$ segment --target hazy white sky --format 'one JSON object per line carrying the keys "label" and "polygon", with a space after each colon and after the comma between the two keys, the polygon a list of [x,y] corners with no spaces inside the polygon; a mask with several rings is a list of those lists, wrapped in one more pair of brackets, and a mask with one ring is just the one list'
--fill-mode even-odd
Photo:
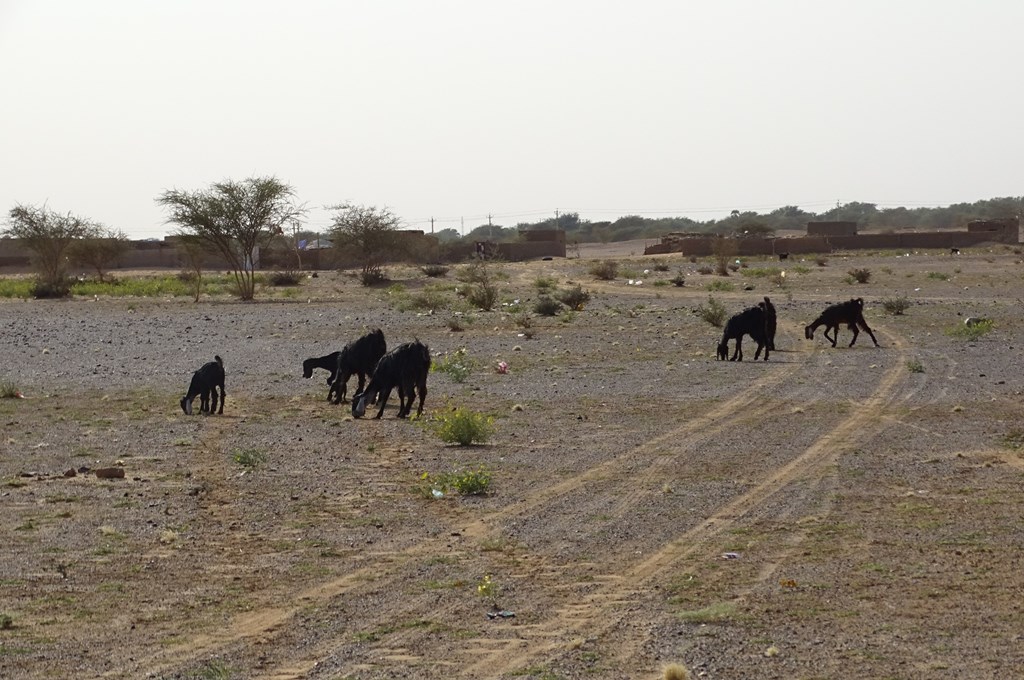
{"label": "hazy white sky", "polygon": [[17,203],[40,204],[100,221],[140,239],[172,232],[154,198],[167,188],[200,189],[220,179],[272,174],[291,184],[310,209],[309,228],[327,228],[331,219],[322,206],[348,202],[389,207],[411,227],[424,229],[480,225],[489,213],[504,227],[572,210],[593,221],[634,214],[712,219],[733,209],[767,211],[787,204],[818,212],[837,202],[862,201],[888,205],[937,205],[1024,194],[1024,57],[1021,53],[1024,3],[1017,0],[793,0],[644,1],[559,0],[504,2],[427,0],[305,1],[0,0],[0,207],[4,214]]}

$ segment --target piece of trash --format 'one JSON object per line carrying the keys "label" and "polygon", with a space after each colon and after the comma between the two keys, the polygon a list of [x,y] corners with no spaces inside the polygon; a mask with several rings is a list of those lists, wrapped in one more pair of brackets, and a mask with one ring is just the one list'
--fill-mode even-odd
{"label": "piece of trash", "polygon": [[964,321],[965,325],[969,327],[973,327],[983,323],[987,322],[988,320],[982,317],[967,317]]}
{"label": "piece of trash", "polygon": [[797,588],[798,586],[797,582],[793,579],[783,579],[779,581],[780,586],[787,588]]}
{"label": "piece of trash", "polygon": [[507,610],[503,610],[495,612],[488,612],[487,617],[492,620],[498,618],[511,618],[515,617],[515,613],[511,611]]}
{"label": "piece of trash", "polygon": [[106,468],[100,468],[95,470],[94,473],[97,478],[104,479],[123,479],[125,476],[125,469],[118,467],[110,467]]}
{"label": "piece of trash", "polygon": [[438,489],[434,488],[436,489],[431,489],[431,492],[434,498],[442,498],[444,495],[444,493]]}
{"label": "piece of trash", "polygon": [[771,658],[776,656],[779,654],[779,650],[776,646],[772,645],[764,651],[764,656]]}
{"label": "piece of trash", "polygon": [[725,552],[727,553],[723,553],[722,557],[725,559],[738,559],[740,558],[740,554],[736,552]]}
{"label": "piece of trash", "polygon": [[507,374],[509,370],[508,363],[503,361],[499,361],[496,366],[496,371],[500,374]]}

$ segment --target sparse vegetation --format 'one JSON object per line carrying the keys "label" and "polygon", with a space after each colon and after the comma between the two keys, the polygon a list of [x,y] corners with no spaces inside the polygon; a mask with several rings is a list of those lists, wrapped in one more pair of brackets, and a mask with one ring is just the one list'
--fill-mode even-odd
{"label": "sparse vegetation", "polygon": [[445,443],[456,444],[463,446],[486,443],[493,431],[493,417],[464,407],[453,407],[449,406],[436,412],[427,422],[426,426]]}
{"label": "sparse vegetation", "polygon": [[905,311],[909,306],[909,300],[904,295],[892,298],[887,298],[882,300],[882,305],[885,312],[892,315],[903,315]]}
{"label": "sparse vegetation", "polygon": [[453,382],[460,383],[465,382],[475,369],[476,363],[468,354],[467,350],[463,347],[451,352],[432,362],[431,367],[431,371],[445,373]]}
{"label": "sparse vegetation", "polygon": [[951,278],[950,275],[940,272],[927,272],[927,278],[937,280],[943,281],[947,281]]}
{"label": "sparse vegetation", "polygon": [[729,281],[715,280],[709,282],[705,285],[705,289],[709,291],[729,292],[735,290],[735,285]]}
{"label": "sparse vegetation", "polygon": [[592,263],[589,269],[589,273],[597,279],[608,281],[614,280],[618,274],[619,265],[617,261],[613,260],[603,260]]}
{"label": "sparse vegetation", "polygon": [[267,454],[263,451],[253,448],[248,448],[244,449],[235,449],[232,454],[232,460],[237,464],[250,471],[256,469],[266,462],[267,458]]}
{"label": "sparse vegetation", "polygon": [[871,271],[866,268],[854,268],[847,272],[851,282],[857,282],[855,283],[865,284],[869,282],[871,278]]}
{"label": "sparse vegetation", "polygon": [[949,336],[971,341],[975,341],[989,333],[994,329],[994,322],[989,319],[978,319],[972,323],[966,323],[958,325],[946,331]]}
{"label": "sparse vegetation", "polygon": [[556,298],[570,309],[577,311],[581,311],[591,298],[590,292],[582,289],[581,285],[578,284],[571,288],[560,292],[556,294]]}
{"label": "sparse vegetation", "polygon": [[271,272],[267,277],[267,281],[269,285],[277,287],[288,286],[296,286],[300,284],[304,277],[302,273],[298,271],[280,270]]}
{"label": "sparse vegetation", "polygon": [[696,312],[700,318],[715,327],[722,327],[726,319],[727,313],[725,306],[713,297],[709,296],[707,305],[702,304],[697,307]]}
{"label": "sparse vegetation", "polygon": [[541,316],[556,316],[562,309],[562,303],[550,297],[544,296],[540,296],[533,306],[533,312]]}
{"label": "sparse vegetation", "polygon": [[917,359],[911,359],[906,362],[906,365],[909,372],[919,374],[925,372],[924,367],[921,361]]}
{"label": "sparse vegetation", "polygon": [[449,271],[449,267],[441,264],[429,264],[420,267],[420,270],[427,276],[431,278],[441,278],[446,276]]}
{"label": "sparse vegetation", "polygon": [[12,381],[4,379],[5,380],[0,380],[0,398],[7,399],[18,398],[20,394],[20,391],[16,384]]}

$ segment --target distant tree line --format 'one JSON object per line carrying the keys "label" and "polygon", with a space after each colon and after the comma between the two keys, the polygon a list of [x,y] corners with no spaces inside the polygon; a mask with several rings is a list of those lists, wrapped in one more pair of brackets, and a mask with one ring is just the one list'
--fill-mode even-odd
{"label": "distant tree line", "polygon": [[594,221],[580,219],[579,213],[569,212],[537,222],[521,222],[512,227],[489,224],[479,225],[463,236],[453,227],[434,233],[442,243],[483,241],[513,242],[519,239],[519,231],[537,229],[563,229],[569,242],[614,242],[646,238],[655,239],[672,232],[737,235],[742,236],[769,236],[780,230],[804,230],[809,221],[838,221],[857,222],[859,230],[928,230],[963,229],[969,221],[1012,217],[1024,214],[1024,197],[1005,197],[934,208],[879,208],[876,204],[859,202],[846,203],[818,213],[803,210],[797,206],[785,206],[766,213],[735,210],[728,217],[701,222],[683,217],[650,218],[637,215],[627,215],[612,221]]}

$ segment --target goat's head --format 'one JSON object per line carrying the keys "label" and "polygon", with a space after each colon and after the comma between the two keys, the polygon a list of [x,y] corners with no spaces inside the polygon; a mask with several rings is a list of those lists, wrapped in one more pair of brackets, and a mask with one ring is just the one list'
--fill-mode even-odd
{"label": "goat's head", "polygon": [[814,328],[812,324],[805,327],[805,338],[809,340],[813,339]]}
{"label": "goat's head", "polygon": [[365,390],[353,396],[351,406],[352,414],[354,418],[361,418],[365,413],[367,405],[372,402],[373,397],[368,390]]}
{"label": "goat's head", "polygon": [[180,404],[183,411],[186,415],[192,415],[192,401],[186,396],[181,399]]}
{"label": "goat's head", "polygon": [[717,350],[717,360],[728,360],[728,344],[725,340],[718,345]]}
{"label": "goat's head", "polygon": [[312,362],[313,364],[313,359],[308,359],[303,362],[303,378],[309,379],[312,375],[313,367]]}

